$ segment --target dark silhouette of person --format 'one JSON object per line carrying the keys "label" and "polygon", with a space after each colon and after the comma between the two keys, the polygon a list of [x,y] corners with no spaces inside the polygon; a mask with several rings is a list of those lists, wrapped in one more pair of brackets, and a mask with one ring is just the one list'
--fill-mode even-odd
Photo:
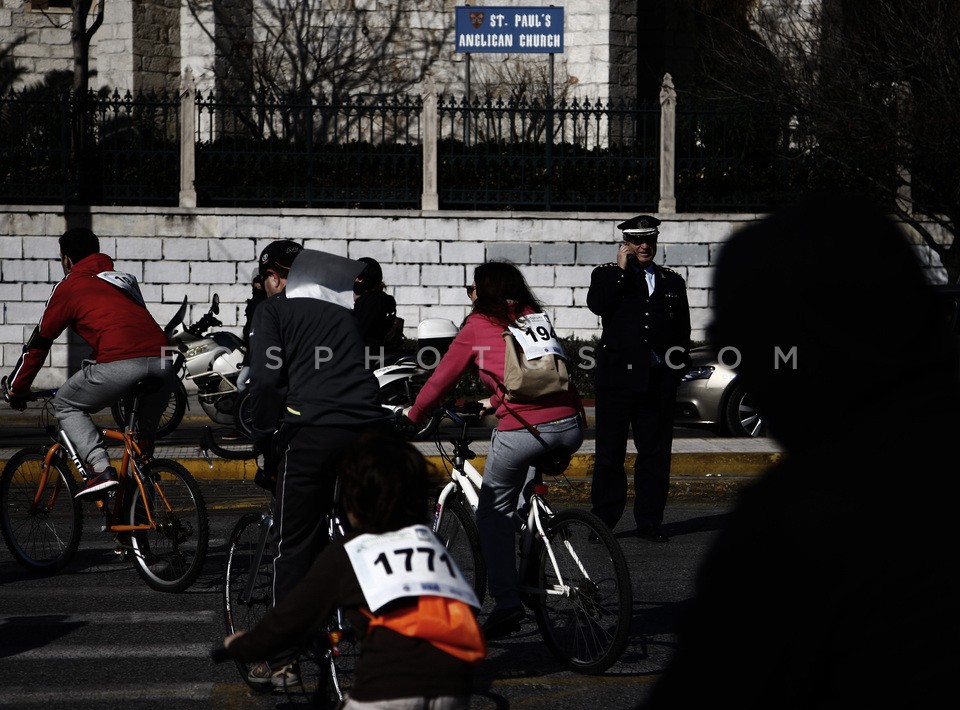
{"label": "dark silhouette of person", "polygon": [[354,286],[354,312],[366,350],[366,358],[373,368],[382,366],[383,353],[395,350],[399,345],[403,333],[395,328],[397,306],[394,298],[386,293],[381,266],[378,261],[371,257],[362,257],[357,260],[366,264],[362,272],[357,276]]}
{"label": "dark silhouette of person", "polygon": [[912,246],[894,221],[859,198],[836,195],[806,198],[733,235],[721,250],[715,272],[711,341],[725,350],[786,456],[744,490],[698,571],[694,597],[681,616],[675,653],[642,708],[736,707],[740,709],[934,707],[956,696],[955,681],[960,675],[960,588],[958,578],[956,441],[960,428],[957,341]]}

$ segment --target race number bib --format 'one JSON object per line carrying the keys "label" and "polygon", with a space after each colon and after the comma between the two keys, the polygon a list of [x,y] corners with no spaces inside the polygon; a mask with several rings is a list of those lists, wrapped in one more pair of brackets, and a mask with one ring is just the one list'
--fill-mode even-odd
{"label": "race number bib", "polygon": [[144,300],[140,291],[136,277],[130,274],[116,271],[105,271],[97,274],[97,277],[116,287],[125,291],[131,295],[136,301],[145,306]]}
{"label": "race number bib", "polygon": [[533,313],[519,318],[509,329],[521,347],[527,360],[537,359],[545,355],[555,355],[566,359],[565,351],[554,330],[551,322],[546,313]]}
{"label": "race number bib", "polygon": [[449,552],[427,526],[417,525],[378,535],[364,534],[348,542],[344,546],[371,612],[375,613],[386,604],[398,598],[425,595],[446,597],[462,601],[475,608],[480,608],[479,600]]}

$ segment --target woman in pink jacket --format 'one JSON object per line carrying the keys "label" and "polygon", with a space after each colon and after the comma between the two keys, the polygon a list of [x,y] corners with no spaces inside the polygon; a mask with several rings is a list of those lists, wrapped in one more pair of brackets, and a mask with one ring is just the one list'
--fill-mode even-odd
{"label": "woman in pink jacket", "polygon": [[576,451],[583,442],[585,424],[579,397],[573,389],[526,403],[504,402],[501,387],[503,381],[505,345],[502,332],[520,316],[542,312],[542,307],[531,292],[518,268],[508,262],[488,262],[477,267],[467,293],[473,305],[459,332],[406,415],[414,422],[420,422],[438,405],[469,368],[478,371],[481,382],[491,392],[490,405],[499,421],[493,433],[484,469],[477,516],[481,546],[488,568],[488,586],[496,607],[482,626],[488,640],[504,637],[519,629],[525,614],[518,591],[515,535],[522,521],[517,513],[519,497],[527,480],[531,462],[545,452],[544,446],[521,422],[516,415],[535,427],[548,447]]}

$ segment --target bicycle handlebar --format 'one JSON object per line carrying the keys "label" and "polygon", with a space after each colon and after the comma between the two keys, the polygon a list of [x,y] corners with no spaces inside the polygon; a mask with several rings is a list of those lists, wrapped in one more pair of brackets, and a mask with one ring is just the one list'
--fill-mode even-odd
{"label": "bicycle handlebar", "polygon": [[[58,388],[46,388],[48,389],[33,390],[23,395],[17,395],[18,399],[29,402],[51,398],[56,395]],[[6,375],[0,381],[0,390],[5,400],[9,392]]]}
{"label": "bicycle handlebar", "polygon": [[448,418],[458,424],[464,424],[467,418],[480,418],[483,414],[486,408],[478,401],[465,402],[459,407],[456,406],[454,401],[450,400],[434,409],[428,415],[432,417],[438,416]]}

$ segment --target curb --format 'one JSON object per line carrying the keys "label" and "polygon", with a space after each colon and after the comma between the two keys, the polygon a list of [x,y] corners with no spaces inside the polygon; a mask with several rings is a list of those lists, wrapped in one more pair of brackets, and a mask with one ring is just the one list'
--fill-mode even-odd
{"label": "curb", "polygon": [[[674,453],[669,492],[671,498],[711,497],[723,498],[735,495],[740,488],[756,479],[759,475],[782,457],[780,453],[746,453],[737,454],[725,453]],[[213,458],[212,467],[202,458],[178,458],[198,481],[216,488],[229,487],[231,492],[227,497],[233,499],[232,505],[247,497],[263,498],[264,493],[253,481],[257,468],[255,461],[232,461]],[[588,501],[595,455],[591,454],[578,454],[573,457],[565,475],[546,481],[556,493],[566,499]],[[426,455],[427,459],[441,470],[445,470],[445,462],[437,455]],[[486,457],[478,455],[471,463],[482,472]],[[629,473],[632,469],[635,456],[627,455],[625,467]],[[632,475],[628,475],[628,492],[633,488]]]}

